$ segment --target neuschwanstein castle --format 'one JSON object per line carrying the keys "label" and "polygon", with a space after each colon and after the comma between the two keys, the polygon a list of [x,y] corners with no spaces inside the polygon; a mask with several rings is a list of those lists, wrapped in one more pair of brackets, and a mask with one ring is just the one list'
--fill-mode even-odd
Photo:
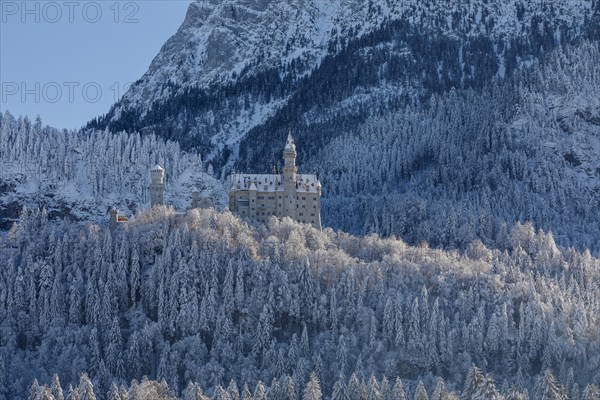
{"label": "neuschwanstein castle", "polygon": [[321,225],[320,210],[321,184],[316,175],[308,174],[298,174],[296,164],[296,146],[290,133],[287,140],[283,154],[284,160],[283,174],[246,174],[232,173],[228,179],[229,201],[229,209],[238,215],[265,223],[272,215],[279,218],[288,217],[296,221],[310,224],[314,227],[320,229]]}
{"label": "neuschwanstein castle", "polygon": [[[287,139],[283,154],[284,160],[283,174],[247,174],[233,173],[228,178],[229,210],[241,217],[264,223],[272,216],[279,218],[288,217],[298,222],[310,224],[317,229],[321,228],[320,212],[321,184],[317,176],[313,174],[298,174],[298,169],[296,165],[296,147],[290,133]],[[151,178],[151,183],[149,187],[151,207],[164,204],[165,177],[165,171],[159,164],[150,170]],[[196,188],[192,193],[191,208],[208,208],[214,206],[209,198],[200,198],[200,193]],[[113,208],[110,212],[109,224],[112,230],[121,222],[127,221],[127,217],[119,216],[117,209]]]}

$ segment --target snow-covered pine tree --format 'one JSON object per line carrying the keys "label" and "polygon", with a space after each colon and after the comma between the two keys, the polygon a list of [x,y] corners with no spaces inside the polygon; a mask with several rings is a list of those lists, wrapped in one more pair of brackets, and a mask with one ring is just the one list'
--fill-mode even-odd
{"label": "snow-covered pine tree", "polygon": [[557,381],[553,374],[551,370],[548,369],[539,377],[534,390],[534,398],[541,400],[567,400],[567,396],[564,389],[561,384]]}
{"label": "snow-covered pine tree", "polygon": [[413,399],[416,400],[429,400],[429,397],[422,381],[420,379],[417,385]]}
{"label": "snow-covered pine tree", "polygon": [[303,394],[302,400],[321,400],[322,396],[320,383],[316,373],[312,372],[310,375],[310,379],[305,388]]}
{"label": "snow-covered pine tree", "polygon": [[91,381],[86,373],[82,373],[79,384],[79,400],[96,400],[96,396],[94,392],[94,387]]}

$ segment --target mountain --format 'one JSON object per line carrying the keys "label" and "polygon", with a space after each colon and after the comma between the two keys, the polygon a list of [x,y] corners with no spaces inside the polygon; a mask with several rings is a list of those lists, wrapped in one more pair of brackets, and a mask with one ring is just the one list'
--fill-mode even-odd
{"label": "mountain", "polygon": [[[222,2],[215,1],[195,1],[189,7],[185,20],[175,35],[166,42],[142,78],[135,83],[109,113],[94,124],[132,131],[148,129],[183,142],[217,158],[226,145],[233,150],[251,129],[273,119],[275,113],[287,107],[310,109],[326,99],[340,102],[356,89],[390,85],[399,96],[414,89],[442,90],[484,83],[492,77],[503,77],[516,67],[529,62],[544,51],[582,36],[589,30],[594,4],[588,1],[535,3],[514,1],[507,2],[402,2],[383,0],[365,2],[354,0],[288,2],[243,0]],[[298,114],[301,109],[286,112]]]}
{"label": "mountain", "polygon": [[[543,2],[499,1],[356,1],[352,0],[287,2],[238,0],[225,2],[203,1],[193,2],[179,31],[164,45],[146,73],[107,114],[90,122],[89,127],[154,134],[200,152],[222,178],[233,169],[266,173],[278,162],[287,130],[292,130],[298,144],[301,168],[318,171],[324,182],[324,224],[358,234],[369,232],[402,236],[412,244],[425,240],[438,246],[462,248],[476,238],[496,247],[505,247],[505,234],[516,221],[530,220],[543,229],[554,231],[560,244],[597,249],[598,181],[596,135],[598,114],[596,96],[578,97],[549,92],[543,79],[531,79],[538,69],[549,72],[560,58],[562,68],[572,75],[569,88],[584,84],[592,91],[599,88],[592,62],[579,67],[581,53],[596,55],[600,18],[598,1]],[[556,104],[540,99],[536,113],[552,131],[528,129],[540,123],[517,107],[551,94]],[[539,175],[552,174],[551,182],[532,182]],[[580,68],[592,68],[589,78],[577,73]],[[548,206],[551,198],[562,198],[561,203]],[[572,137],[565,141],[562,132]]]}

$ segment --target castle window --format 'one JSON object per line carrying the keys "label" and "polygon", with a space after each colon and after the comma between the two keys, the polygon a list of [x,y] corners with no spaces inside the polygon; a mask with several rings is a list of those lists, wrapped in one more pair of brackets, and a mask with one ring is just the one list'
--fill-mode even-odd
{"label": "castle window", "polygon": [[310,220],[312,221],[310,222],[314,224],[314,220]]}
{"label": "castle window", "polygon": [[306,208],[305,204],[304,206],[303,204],[302,208]]}
{"label": "castle window", "polygon": [[282,199],[282,196],[279,196],[279,199]]}
{"label": "castle window", "polygon": [[252,199],[252,203],[256,202],[254,201],[256,200]]}
{"label": "castle window", "polygon": [[306,200],[306,198],[304,197],[302,197],[302,200]]}
{"label": "castle window", "polygon": [[316,209],[316,205],[312,207],[314,208],[315,209]]}
{"label": "castle window", "polygon": [[299,213],[299,216],[303,216],[303,213]]}
{"label": "castle window", "polygon": [[316,215],[313,213],[311,213],[311,216],[314,217]]}

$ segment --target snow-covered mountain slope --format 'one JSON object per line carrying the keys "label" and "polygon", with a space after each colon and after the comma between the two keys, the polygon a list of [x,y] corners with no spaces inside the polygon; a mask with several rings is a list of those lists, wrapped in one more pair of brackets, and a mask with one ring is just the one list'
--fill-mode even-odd
{"label": "snow-covered mountain slope", "polygon": [[153,136],[118,134],[102,131],[85,131],[75,132],[61,131],[48,127],[43,127],[39,118],[32,124],[27,117],[16,119],[7,111],[0,119],[0,164],[2,168],[0,178],[0,228],[9,229],[18,218],[22,208],[46,208],[50,218],[106,222],[108,209],[116,206],[122,215],[132,216],[149,205],[149,170],[157,163],[164,165],[166,172],[165,201],[179,210],[186,210],[191,204],[191,193],[196,186],[202,195],[211,198],[216,206],[222,208],[226,203],[226,196],[222,185],[206,172],[199,156],[181,151],[177,143],[164,141]]}
{"label": "snow-covered mountain slope", "polygon": [[[597,203],[592,201],[596,188],[595,110],[589,96],[579,99],[561,94],[547,100],[544,79],[528,81],[538,67],[552,73],[547,61],[560,54],[568,60],[555,64],[570,70],[568,85],[598,87],[591,63],[580,63],[580,57],[566,49],[579,48],[582,42],[596,43],[600,36],[600,7],[598,1],[542,2],[499,1],[428,1],[412,2],[347,0],[330,2],[305,1],[292,4],[264,1],[195,2],[178,32],[163,48],[143,78],[105,116],[90,123],[89,127],[154,134],[201,153],[205,161],[213,163],[220,178],[233,169],[264,173],[281,160],[283,140],[291,128],[298,144],[300,165],[303,170],[317,170],[330,185],[324,191],[324,223],[358,234],[369,232],[401,236],[413,244],[425,240],[440,246],[462,247],[477,237],[490,246],[505,246],[501,239],[516,221],[530,220],[543,229],[554,231],[561,244],[597,248]],[[562,125],[574,124],[576,135],[547,138],[557,125],[557,119],[547,119],[559,108],[567,112]],[[531,106],[534,96],[539,96],[539,112],[522,113],[515,104]],[[595,45],[587,48],[587,54],[597,54]],[[530,127],[541,123],[553,129]]]}
{"label": "snow-covered mountain slope", "polygon": [[208,87],[212,84],[221,84],[273,68],[284,70],[287,64],[294,62],[300,66],[293,72],[295,80],[315,69],[326,54],[333,55],[341,50],[343,43],[366,34],[392,21],[401,20],[420,25],[423,31],[436,31],[449,35],[464,35],[470,37],[481,35],[495,38],[526,35],[535,22],[542,22],[538,34],[544,34],[544,20],[557,25],[555,34],[559,40],[564,27],[574,28],[578,34],[593,4],[589,1],[552,1],[542,5],[531,2],[512,1],[498,2],[431,1],[417,2],[382,0],[366,2],[357,0],[306,0],[298,2],[267,0],[236,0],[232,1],[198,0],[190,5],[184,21],[176,34],[166,42],[144,75],[126,94],[112,116],[113,120],[119,118],[121,109],[142,108],[141,115],[150,109],[153,102],[167,100],[182,89],[192,87]]}
{"label": "snow-covered mountain slope", "polygon": [[[600,203],[600,104],[597,95],[600,91],[600,51],[597,43],[587,44],[554,53],[529,71],[507,82],[479,90],[459,90],[435,97],[425,104],[368,118],[364,124],[333,140],[319,151],[313,160],[320,173],[326,195],[323,207],[323,221],[327,225],[354,232],[367,231],[399,236],[416,243],[424,238],[436,245],[464,247],[477,238],[490,245],[506,247],[509,227],[515,220],[530,221],[547,231],[552,231],[559,243],[598,250]],[[328,123],[318,122],[303,129],[317,130]]]}
{"label": "snow-covered mountain slope", "polygon": [[134,108],[149,110],[154,101],[164,101],[188,87],[207,87],[212,84],[226,82],[247,74],[254,74],[261,70],[282,66],[295,60],[303,64],[299,74],[307,72],[316,65],[326,52],[330,36],[331,21],[337,7],[336,3],[311,0],[299,2],[284,2],[272,0],[208,1],[194,1],[190,6],[183,23],[175,35],[168,40],[151,64],[148,71],[125,95],[120,106],[116,108],[112,119],[119,119],[121,109]]}
{"label": "snow-covered mountain slope", "polygon": [[[251,129],[273,119],[274,111],[286,105],[302,81],[310,77],[327,56],[335,56],[349,47],[360,45],[360,39],[374,32],[383,46],[389,37],[386,27],[401,22],[409,26],[422,42],[423,47],[416,49],[418,53],[438,53],[457,60],[461,84],[465,83],[465,76],[494,64],[492,76],[503,76],[520,64],[529,60],[545,46],[552,47],[581,35],[594,5],[589,1],[551,2],[491,1],[406,1],[379,0],[367,2],[356,0],[306,0],[299,2],[261,0],[199,1],[191,3],[184,21],[175,35],[167,41],[142,78],[136,82],[108,114],[92,125],[132,131],[155,131],[159,135],[180,141],[185,148],[197,147],[219,165],[236,160],[238,144]],[[465,41],[465,48],[472,41],[480,46],[473,53],[486,53],[465,62],[462,45],[451,55],[430,46],[427,38],[433,35],[440,38]],[[450,60],[435,57],[415,63],[415,69],[442,73]],[[372,59],[374,68],[386,66]],[[315,97],[320,94],[314,90],[311,95]],[[417,53],[417,62],[423,56]]]}

